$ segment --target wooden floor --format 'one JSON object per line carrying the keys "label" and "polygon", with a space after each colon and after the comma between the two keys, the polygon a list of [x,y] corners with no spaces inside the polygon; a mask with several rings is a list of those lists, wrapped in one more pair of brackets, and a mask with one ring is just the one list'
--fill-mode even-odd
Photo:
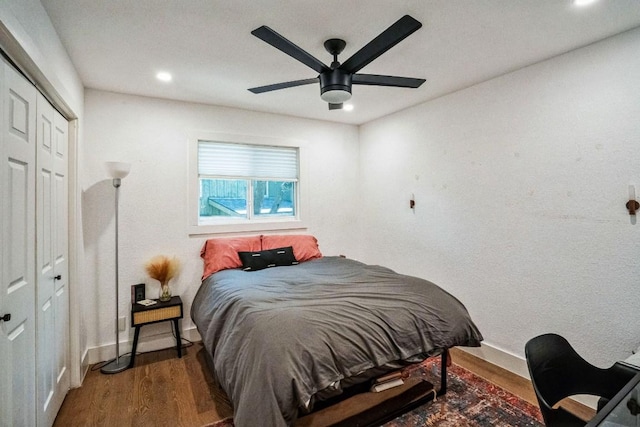
{"label": "wooden floor", "polygon": [[[82,386],[69,392],[56,419],[54,427],[79,426],[174,426],[197,427],[232,415],[231,405],[216,384],[206,364],[202,343],[196,343],[192,346],[183,349],[183,357],[178,360],[175,349],[168,349],[136,356],[136,367],[117,374],[104,375],[97,369],[91,370],[86,376]],[[535,395],[529,381],[458,349],[453,349],[451,353],[453,362],[496,384],[530,402],[537,405]],[[586,419],[593,416],[593,410],[578,404],[569,403],[566,408]]]}
{"label": "wooden floor", "polygon": [[232,409],[225,395],[220,391],[207,367],[201,343],[195,343],[192,347],[183,348],[183,357],[178,360],[175,348],[143,354],[136,356],[134,368],[112,375],[104,375],[97,369],[88,372],[82,386],[69,392],[53,425],[57,427],[78,426],[116,426],[120,427],[133,426],[172,426],[197,427],[232,415]]}

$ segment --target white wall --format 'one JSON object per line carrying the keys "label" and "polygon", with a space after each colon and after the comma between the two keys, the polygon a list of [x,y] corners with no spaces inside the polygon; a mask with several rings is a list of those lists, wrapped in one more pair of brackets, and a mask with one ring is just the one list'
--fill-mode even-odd
{"label": "white wall", "polygon": [[[183,264],[183,270],[179,277],[171,281],[172,293],[181,295],[185,305],[184,329],[193,328],[189,314],[190,304],[198,288],[203,269],[199,252],[207,236],[191,237],[187,234],[187,175],[188,133],[197,130],[300,140],[309,160],[307,174],[308,184],[307,230],[297,231],[317,235],[321,251],[327,255],[356,253],[358,243],[354,237],[353,225],[359,217],[354,200],[357,193],[358,128],[353,126],[217,107],[124,95],[87,89],[85,99],[86,118],[82,207],[84,219],[84,265],[88,279],[86,285],[91,289],[83,308],[89,330],[89,347],[103,346],[115,342],[114,272],[114,190],[104,168],[104,161],[123,160],[133,163],[130,175],[123,179],[120,195],[120,313],[128,316],[130,304],[130,285],[146,282],[147,293],[156,298],[158,283],[145,276],[144,263],[156,254],[177,256]],[[153,336],[170,330],[170,324],[166,323],[141,329],[141,343],[151,341]],[[130,329],[121,339],[133,340]]]}
{"label": "white wall", "polygon": [[[640,343],[640,226],[627,214],[628,184],[633,181],[640,188],[640,32],[638,29],[361,126],[360,140],[363,213],[362,240],[366,242],[365,261],[377,263],[432,280],[463,300],[490,345],[522,359],[526,340],[543,332],[557,332],[566,336],[587,359],[603,367],[628,356]],[[416,211],[408,209],[410,192],[416,194]]]}

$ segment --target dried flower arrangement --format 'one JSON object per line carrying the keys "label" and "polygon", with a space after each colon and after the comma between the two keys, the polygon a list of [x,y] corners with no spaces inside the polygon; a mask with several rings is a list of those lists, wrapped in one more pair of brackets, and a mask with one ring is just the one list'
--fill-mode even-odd
{"label": "dried flower arrangement", "polygon": [[170,258],[163,255],[153,256],[146,264],[145,267],[148,274],[151,278],[159,281],[161,286],[159,301],[169,301],[171,298],[171,292],[168,283],[179,271],[180,267],[179,261],[176,257]]}

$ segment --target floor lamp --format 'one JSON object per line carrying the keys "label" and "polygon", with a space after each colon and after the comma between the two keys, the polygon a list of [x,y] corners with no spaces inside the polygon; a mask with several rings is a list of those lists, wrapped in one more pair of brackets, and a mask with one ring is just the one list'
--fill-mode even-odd
{"label": "floor lamp", "polygon": [[115,188],[115,310],[116,314],[115,323],[115,332],[116,356],[114,360],[108,363],[101,368],[102,374],[114,374],[128,369],[131,360],[130,356],[120,356],[119,345],[119,282],[118,277],[119,273],[118,258],[118,225],[119,191],[122,179],[127,176],[130,170],[131,164],[122,162],[106,162],[106,167],[108,172],[112,179],[112,183]]}

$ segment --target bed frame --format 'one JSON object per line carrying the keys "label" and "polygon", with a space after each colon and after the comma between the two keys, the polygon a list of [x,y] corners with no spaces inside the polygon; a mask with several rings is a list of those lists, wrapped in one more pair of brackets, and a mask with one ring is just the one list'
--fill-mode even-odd
{"label": "bed frame", "polygon": [[[449,350],[444,350],[441,354],[440,383],[440,387],[437,391],[433,389],[422,397],[405,404],[401,404],[398,408],[392,410],[381,417],[370,423],[362,424],[358,424],[358,427],[377,427],[390,421],[427,403],[436,399],[437,396],[441,396],[445,394],[447,390],[447,365],[449,361]],[[353,424],[344,424],[345,427],[348,425],[355,425]],[[338,427],[336,424],[331,427]]]}
{"label": "bed frame", "polygon": [[[386,412],[381,416],[372,420],[357,420],[353,417],[349,418],[329,427],[378,427],[435,399],[439,396],[446,394],[447,388],[447,366],[450,356],[447,348],[440,355],[441,360],[440,373],[440,386],[438,390],[431,388],[424,396],[414,400],[412,399],[407,402],[403,401],[404,394],[410,392],[415,386],[394,398],[398,401],[399,405],[391,410]],[[211,373],[215,376],[214,364],[210,352],[203,346],[206,362]],[[336,401],[343,400],[356,394],[356,393],[349,394],[347,390],[343,395],[347,395],[340,399],[340,395],[328,401]],[[329,407],[326,403],[323,407]],[[423,383],[430,384],[424,380]]]}

